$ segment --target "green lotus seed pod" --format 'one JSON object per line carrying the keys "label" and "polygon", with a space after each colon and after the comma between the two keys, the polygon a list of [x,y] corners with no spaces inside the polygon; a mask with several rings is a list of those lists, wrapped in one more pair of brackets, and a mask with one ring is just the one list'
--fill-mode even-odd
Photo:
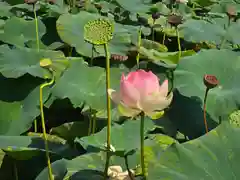
{"label": "green lotus seed pod", "polygon": [[105,44],[113,38],[113,25],[109,20],[105,19],[96,19],[98,20],[93,20],[88,22],[84,27],[84,39],[90,43],[96,45],[101,45]]}
{"label": "green lotus seed pod", "polygon": [[230,114],[229,119],[230,124],[231,124],[237,127],[240,127],[240,110],[236,110],[238,111],[234,111],[234,112]]}
{"label": "green lotus seed pod", "polygon": [[43,67],[47,68],[51,66],[52,64],[52,63],[51,59],[47,58],[43,58],[45,59],[41,59],[40,62],[40,66]]}

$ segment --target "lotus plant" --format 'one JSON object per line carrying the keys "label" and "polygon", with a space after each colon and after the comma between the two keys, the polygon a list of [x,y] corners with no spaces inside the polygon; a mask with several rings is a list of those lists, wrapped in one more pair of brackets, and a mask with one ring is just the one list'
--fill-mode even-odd
{"label": "lotus plant", "polygon": [[106,80],[107,108],[107,154],[105,166],[104,175],[104,179],[108,178],[107,177],[107,171],[109,166],[110,158],[110,149],[111,123],[111,109],[110,98],[107,92],[110,87],[110,53],[108,49],[108,43],[113,37],[114,26],[112,22],[110,20],[106,19],[97,19],[95,20],[89,21],[84,27],[84,38],[85,40],[93,45],[99,45],[97,46],[103,45],[104,47],[105,54],[106,60]]}
{"label": "lotus plant", "polygon": [[144,119],[145,115],[149,116],[153,116],[157,111],[161,111],[170,105],[173,97],[172,91],[168,96],[168,80],[165,80],[160,86],[159,82],[159,78],[154,74],[151,71],[147,72],[143,70],[138,70],[134,72],[130,72],[126,77],[123,73],[122,75],[120,85],[120,90],[118,91],[111,89],[107,90],[111,98],[118,106],[121,113],[125,116],[130,117],[134,117],[140,114],[141,118],[141,125],[140,129],[141,143],[141,162],[142,174],[145,178],[146,175],[144,161]]}
{"label": "lotus plant", "polygon": [[205,84],[206,88],[204,98],[203,112],[204,120],[205,130],[207,134],[209,130],[208,129],[207,121],[206,116],[206,108],[207,98],[209,90],[214,88],[217,87],[218,83],[219,85],[219,82],[216,76],[208,74],[205,74],[203,78],[204,86]]}

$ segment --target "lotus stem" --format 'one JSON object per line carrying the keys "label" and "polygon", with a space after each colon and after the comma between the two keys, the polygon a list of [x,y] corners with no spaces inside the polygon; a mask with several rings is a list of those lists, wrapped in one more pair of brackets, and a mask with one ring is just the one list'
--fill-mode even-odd
{"label": "lotus stem", "polygon": [[153,48],[154,36],[154,29],[152,27],[152,41],[153,41],[151,45],[152,50]]}
{"label": "lotus stem", "polygon": [[89,123],[88,132],[88,136],[95,133],[96,125],[96,113],[93,113],[92,109],[90,109],[90,114]]}
{"label": "lotus stem", "polygon": [[[33,9],[35,22],[35,26],[36,40],[37,51],[39,52],[40,48],[39,41],[39,32],[38,28],[39,30],[38,25],[38,21],[36,13],[36,7],[34,3],[33,5]],[[34,123],[34,131],[36,134],[37,130],[37,121],[35,118]]]}
{"label": "lotus stem", "polygon": [[227,32],[231,23],[231,20],[229,16],[228,19],[228,26],[226,30],[226,34],[223,38],[220,45],[220,49],[222,49],[227,39],[227,36],[228,32]]}
{"label": "lotus stem", "polygon": [[176,27],[177,37],[178,47],[179,53],[178,56],[179,54],[178,59],[179,61],[181,57],[181,50],[180,37],[178,27]]}
{"label": "lotus stem", "polygon": [[35,26],[36,38],[36,42],[38,53],[40,49],[39,34],[38,21],[36,13],[36,7],[34,3],[33,8],[35,22]]}
{"label": "lotus stem", "polygon": [[34,122],[34,132],[37,133],[37,119],[35,119]]}
{"label": "lotus stem", "polygon": [[95,132],[96,126],[96,114],[95,112],[92,116],[92,134],[96,133]]}
{"label": "lotus stem", "polygon": [[141,151],[141,166],[143,178],[146,179],[145,163],[143,162],[145,162],[144,159],[144,120],[145,116],[144,112],[141,112],[140,117],[141,115],[140,119],[141,117],[140,128],[140,139],[141,143],[140,141],[141,147],[140,146]]}
{"label": "lotus stem", "polygon": [[45,146],[46,154],[48,169],[49,176],[49,180],[54,180],[53,177],[52,172],[51,163],[49,155],[49,151],[47,139],[45,123],[43,107],[43,88],[49,86],[53,84],[55,80],[53,75],[52,78],[50,82],[47,82],[41,85],[40,88],[40,108],[41,116],[41,120],[43,135]]}
{"label": "lotus stem", "polygon": [[173,89],[174,85],[174,70],[173,69],[169,69],[168,72],[168,77],[171,81],[171,83],[172,85],[170,90],[169,91],[170,93]]}
{"label": "lotus stem", "polygon": [[18,172],[16,162],[16,161],[15,159],[13,163],[14,165],[14,172],[15,180],[16,180],[20,179],[18,177]]}
{"label": "lotus stem", "polygon": [[208,126],[206,116],[206,102],[209,89],[210,88],[206,88],[204,99],[204,105],[203,110],[204,120],[205,130],[207,134],[208,132]]}
{"label": "lotus stem", "polygon": [[108,93],[108,89],[110,89],[110,54],[108,50],[108,44],[106,43],[105,42],[104,47],[106,58],[106,87],[107,105],[107,150],[106,159],[104,175],[104,179],[106,180],[107,178],[107,173],[109,165],[110,159],[110,149],[111,141],[110,143],[111,135],[111,105],[111,101],[110,97]]}
{"label": "lotus stem", "polygon": [[89,123],[88,132],[88,136],[92,135],[91,134],[92,126],[92,119],[90,114]]}
{"label": "lotus stem", "polygon": [[71,46],[70,45],[69,50],[68,56],[71,57],[72,55],[73,47]]}
{"label": "lotus stem", "polygon": [[163,37],[162,44],[165,45],[165,41],[166,35],[164,31],[163,33]]}
{"label": "lotus stem", "polygon": [[127,155],[124,156],[125,163],[126,169],[127,167],[128,174],[130,178],[130,180],[134,180],[132,176],[132,173],[129,168],[128,159]]}
{"label": "lotus stem", "polygon": [[151,27],[152,35],[152,41],[153,41],[151,45],[151,48],[153,48],[153,43],[155,38],[154,35],[155,35],[154,30],[155,20],[153,20],[153,26]]}
{"label": "lotus stem", "polygon": [[142,32],[142,28],[140,25],[138,32],[138,36],[137,49],[137,53],[136,60],[138,69],[139,68],[139,64],[140,54],[139,52],[141,44],[141,36]]}
{"label": "lotus stem", "polygon": [[92,50],[91,54],[92,52],[91,57],[90,66],[93,66],[93,62],[94,50],[94,45],[92,43]]}

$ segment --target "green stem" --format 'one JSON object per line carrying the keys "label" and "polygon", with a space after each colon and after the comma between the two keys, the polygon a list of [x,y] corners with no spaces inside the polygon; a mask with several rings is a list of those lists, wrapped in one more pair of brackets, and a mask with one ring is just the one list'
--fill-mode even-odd
{"label": "green stem", "polygon": [[96,133],[95,132],[96,126],[96,114],[95,112],[92,116],[93,125],[92,126],[92,134]]}
{"label": "green stem", "polygon": [[192,17],[196,17],[195,8],[196,4],[194,3],[193,2],[191,11]]}
{"label": "green stem", "polygon": [[162,44],[164,45],[165,44],[165,40],[166,36],[165,32],[163,32],[163,37]]}
{"label": "green stem", "polygon": [[92,43],[92,52],[91,57],[90,66],[93,66],[93,62],[94,52],[94,45]]}
{"label": "green stem", "polygon": [[14,165],[14,170],[15,180],[16,180],[20,179],[18,177],[18,172],[16,162],[16,160],[13,160],[14,162],[13,161]]}
{"label": "green stem", "polygon": [[39,35],[38,21],[36,13],[35,5],[33,5],[33,9],[35,22],[35,27],[36,37],[36,41],[37,49],[39,52],[40,48]]}
{"label": "green stem", "polygon": [[181,56],[181,48],[180,37],[178,27],[176,27],[177,36],[178,48],[179,51],[178,56],[178,62],[180,60]]}
{"label": "green stem", "polygon": [[72,3],[73,7],[72,5],[73,8],[76,7],[76,0],[73,0]]}
{"label": "green stem", "polygon": [[140,25],[138,32],[138,36],[137,49],[137,53],[136,60],[138,69],[139,67],[139,63],[140,55],[139,50],[140,52],[141,40],[142,28]]}
{"label": "green stem", "polygon": [[47,162],[49,174],[49,180],[54,180],[53,177],[52,172],[51,163],[49,155],[49,150],[47,140],[46,130],[45,123],[43,107],[43,88],[51,85],[54,83],[54,76],[53,76],[50,82],[47,82],[41,85],[40,88],[40,108],[41,116],[41,120],[43,135],[45,146]]}
{"label": "green stem", "polygon": [[173,89],[174,85],[174,70],[173,69],[169,69],[170,75],[170,77],[169,77],[171,81],[171,89],[169,91],[170,93]]}
{"label": "green stem", "polygon": [[227,39],[228,30],[231,23],[231,19],[229,17],[228,20],[228,26],[226,30],[226,35],[224,36],[220,45],[220,49],[222,49]]}
{"label": "green stem", "polygon": [[155,34],[154,31],[155,20],[153,20],[153,26],[151,27],[152,35],[152,41],[153,41],[151,45],[152,50],[153,49],[154,35]]}
{"label": "green stem", "polygon": [[141,145],[141,164],[142,174],[145,180],[146,178],[145,164],[144,161],[145,163],[144,158],[144,119],[145,115],[143,111],[140,115],[141,116],[140,131],[140,135],[141,143],[140,141]]}
{"label": "green stem", "polygon": [[72,48],[70,45],[69,50],[68,56],[71,57],[72,57],[73,46]]}
{"label": "green stem", "polygon": [[[36,7],[34,3],[33,5],[33,9],[35,22],[35,26],[36,40],[37,51],[39,52],[40,48],[39,41],[39,36],[38,25],[38,21],[36,13]],[[37,121],[35,118],[34,123],[34,132],[37,132]]]}
{"label": "green stem", "polygon": [[35,118],[34,123],[34,132],[37,133],[37,120]]}
{"label": "green stem", "polygon": [[87,12],[87,8],[89,4],[89,0],[85,0],[84,4],[84,8]]}
{"label": "green stem", "polygon": [[205,130],[207,134],[208,132],[208,128],[206,116],[206,102],[209,89],[210,88],[206,88],[204,99],[204,105],[203,110],[204,120]]}
{"label": "green stem", "polygon": [[92,118],[90,113],[89,123],[88,132],[88,136],[92,135],[91,134],[92,126]]}
{"label": "green stem", "polygon": [[131,172],[129,167],[127,155],[124,156],[125,163],[126,169],[127,167],[128,174],[131,180],[134,180],[132,176],[132,172]]}
{"label": "green stem", "polygon": [[111,101],[110,97],[108,93],[108,89],[110,89],[110,55],[108,49],[108,45],[106,44],[108,43],[104,44],[104,48],[106,57],[106,87],[107,105],[107,153],[105,166],[104,177],[105,180],[107,179],[107,173],[109,165],[110,159],[110,150],[111,128]]}

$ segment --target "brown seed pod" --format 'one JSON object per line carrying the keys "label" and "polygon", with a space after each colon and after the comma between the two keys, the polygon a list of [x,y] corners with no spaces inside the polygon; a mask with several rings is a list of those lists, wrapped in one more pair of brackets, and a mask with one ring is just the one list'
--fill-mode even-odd
{"label": "brown seed pod", "polygon": [[238,15],[237,14],[235,7],[231,5],[229,5],[228,7],[227,5],[226,14],[227,14],[229,18],[234,18]]}
{"label": "brown seed pod", "polygon": [[116,61],[126,61],[128,58],[128,56],[121,55],[115,54],[111,54],[111,59],[115,60]]}
{"label": "brown seed pod", "polygon": [[216,76],[208,74],[205,74],[203,79],[205,86],[209,89],[215,88],[219,83],[218,78],[217,80]]}
{"label": "brown seed pod", "polygon": [[27,4],[34,4],[39,0],[25,0],[23,1]]}
{"label": "brown seed pod", "polygon": [[176,27],[181,24],[182,24],[183,21],[182,16],[177,15],[173,14],[171,15],[169,15],[168,18],[168,23],[173,26]]}

